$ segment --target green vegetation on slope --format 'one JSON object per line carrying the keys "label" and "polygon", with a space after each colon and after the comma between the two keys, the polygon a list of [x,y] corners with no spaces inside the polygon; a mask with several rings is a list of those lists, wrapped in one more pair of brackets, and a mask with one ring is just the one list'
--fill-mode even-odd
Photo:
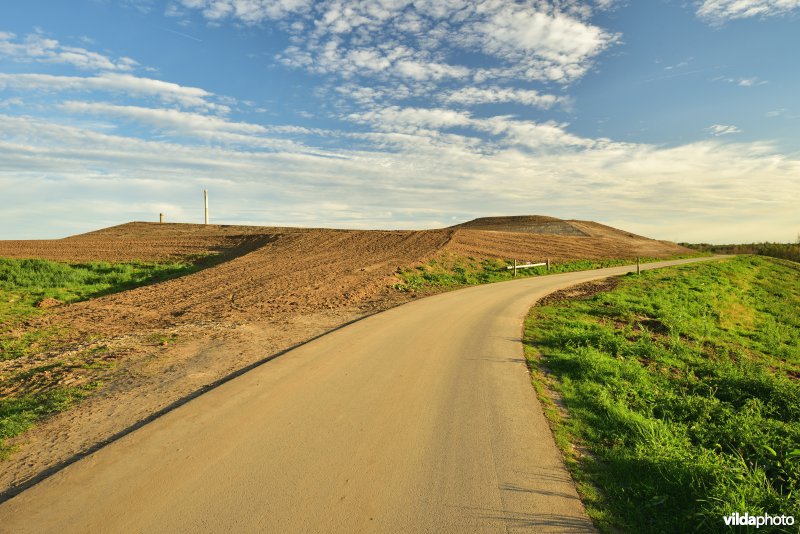
{"label": "green vegetation on slope", "polygon": [[30,259],[0,259],[0,363],[9,362],[0,369],[0,460],[10,452],[5,440],[21,433],[43,417],[68,408],[100,385],[87,370],[106,368],[110,366],[107,347],[101,345],[78,353],[75,359],[37,356],[56,352],[75,341],[65,328],[54,326],[31,328],[25,323],[35,316],[48,313],[49,306],[83,300],[159,281],[191,272],[197,267],[181,263],[90,263],[72,264]]}
{"label": "green vegetation on slope", "polygon": [[622,530],[628,532],[725,531],[723,516],[734,513],[800,515],[800,313],[800,266],[790,262],[752,256],[645,272],[640,276],[624,276],[616,290],[580,300],[564,300],[533,308],[525,325],[526,352],[537,388],[546,406],[555,434],[592,515],[604,531]]}
{"label": "green vegetation on slope", "polygon": [[34,259],[0,259],[0,361],[17,358],[33,350],[45,350],[57,340],[62,332],[60,328],[50,328],[15,332],[21,323],[34,316],[44,313],[48,304],[69,303],[129,289],[189,273],[196,269],[193,265],[182,263],[125,263],[113,264],[101,262],[73,264]]}
{"label": "green vegetation on slope", "polygon": [[800,262],[800,239],[797,243],[758,243],[729,245],[693,244],[682,243],[682,246],[700,251],[718,254],[754,254],[790,260],[796,262]]}
{"label": "green vegetation on slope", "polygon": [[120,291],[186,274],[194,269],[193,265],[186,263],[162,263],[148,262],[114,263],[99,262],[74,264],[36,259],[10,259],[0,258],[0,290],[14,292],[29,299],[56,298],[64,302],[72,302]]}
{"label": "green vegetation on slope", "polygon": [[[432,292],[444,289],[455,289],[468,286],[510,280],[514,277],[512,270],[507,268],[514,263],[500,259],[478,259],[453,255],[446,255],[429,261],[425,264],[413,268],[399,269],[395,274],[401,281],[392,287],[403,292]],[[605,259],[601,260],[575,260],[566,262],[552,263],[549,271],[544,267],[536,267],[517,270],[517,277],[527,277],[595,269],[627,265],[635,263],[635,259]],[[664,258],[640,258],[641,263],[664,261]],[[704,255],[699,253],[694,255],[675,256],[666,259],[676,259]]]}

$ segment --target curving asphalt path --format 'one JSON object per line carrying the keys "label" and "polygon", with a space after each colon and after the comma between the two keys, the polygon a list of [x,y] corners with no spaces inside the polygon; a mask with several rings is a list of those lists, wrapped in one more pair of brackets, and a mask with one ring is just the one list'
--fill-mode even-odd
{"label": "curving asphalt path", "polygon": [[[560,288],[633,270],[624,267],[525,279],[465,289],[422,299],[365,319],[299,347],[199,397],[74,464],[0,505],[0,532],[400,532],[594,532],[565,468],[530,383],[520,341],[521,323],[533,301]],[[682,260],[643,265],[645,269],[688,262]]]}

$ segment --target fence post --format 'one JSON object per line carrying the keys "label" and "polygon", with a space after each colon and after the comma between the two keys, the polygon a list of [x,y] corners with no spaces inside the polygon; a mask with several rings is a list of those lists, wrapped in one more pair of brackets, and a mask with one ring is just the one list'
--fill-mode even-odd
{"label": "fence post", "polygon": [[641,258],[637,257],[637,261],[636,265],[637,269],[637,275],[641,274],[640,273],[640,259]]}
{"label": "fence post", "polygon": [[513,277],[516,277],[517,275],[517,261],[515,258],[514,260]]}
{"label": "fence post", "polygon": [[547,266],[546,266],[548,273],[550,270],[550,260],[548,257],[546,260]]}
{"label": "fence post", "polygon": [[159,223],[162,224],[163,224],[164,221],[163,220],[164,216],[163,213],[160,213],[159,216]]}

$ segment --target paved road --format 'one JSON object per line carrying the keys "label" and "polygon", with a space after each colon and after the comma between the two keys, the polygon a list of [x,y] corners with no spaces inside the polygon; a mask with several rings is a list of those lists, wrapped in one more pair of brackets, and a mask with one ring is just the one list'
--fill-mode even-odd
{"label": "paved road", "polygon": [[[424,299],[375,315],[304,345],[188,403],[80,461],[0,505],[0,532],[495,532],[522,531],[585,532],[593,530],[560,457],[530,383],[520,341],[522,319],[535,299],[565,286],[626,272],[630,268],[613,268],[479,286]],[[679,262],[646,265],[650,268]]]}

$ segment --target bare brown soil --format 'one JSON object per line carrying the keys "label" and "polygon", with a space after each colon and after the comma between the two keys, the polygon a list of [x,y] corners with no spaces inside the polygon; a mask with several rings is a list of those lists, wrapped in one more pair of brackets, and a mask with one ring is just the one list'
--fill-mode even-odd
{"label": "bare brown soil", "polygon": [[165,223],[161,224],[134,222],[56,240],[16,240],[0,241],[0,257],[13,258],[37,258],[58,261],[80,262],[101,261],[113,262],[181,260],[215,254],[233,255],[256,248],[270,239],[270,229],[262,227]]}
{"label": "bare brown soil", "polygon": [[465,229],[544,234],[581,236],[585,237],[589,235],[571,223],[574,222],[545,216],[515,216],[513,217],[488,217],[475,219],[455,226],[453,228]]}
{"label": "bare brown soil", "polygon": [[175,224],[131,223],[54,241],[0,241],[0,257],[31,257],[70,261],[155,261],[213,257],[201,271],[176,279],[69,305],[54,305],[25,328],[66,328],[69,346],[0,363],[0,377],[18,375],[56,360],[73,362],[75,372],[52,377],[53,384],[72,386],[100,379],[105,385],[94,396],[73,409],[53,417],[17,438],[18,452],[0,465],[0,492],[23,484],[48,468],[65,461],[222,377],[338,326],[413,298],[392,288],[398,268],[414,266],[445,253],[483,258],[570,260],[610,258],[665,257],[691,252],[674,244],[651,240],[595,223],[536,217],[491,220],[489,224],[471,224],[439,230],[417,231],[368,231]]}
{"label": "bare brown soil", "polygon": [[537,306],[544,306],[567,300],[571,300],[588,299],[602,292],[611,291],[619,285],[620,277],[613,277],[604,279],[587,282],[554,292],[537,301]]}
{"label": "bare brown soil", "polygon": [[519,233],[462,230],[456,232],[448,246],[448,250],[461,255],[482,258],[488,257],[525,260],[542,260],[549,258],[554,262],[583,259],[625,258],[635,260],[636,257],[647,257],[660,258],[689,253],[686,249],[674,244],[632,237],[612,237],[600,235],[596,237],[581,237],[546,235],[535,235]]}
{"label": "bare brown soil", "polygon": [[441,249],[451,239],[448,231],[411,232],[280,229],[273,229],[262,237],[262,246],[220,264],[180,278],[68,306],[53,318],[59,321],[66,321],[76,330],[116,334],[154,330],[188,324],[218,323],[239,324],[255,321],[280,321],[292,316],[316,311],[353,307],[373,308],[375,299],[384,300],[396,268],[427,259]]}

